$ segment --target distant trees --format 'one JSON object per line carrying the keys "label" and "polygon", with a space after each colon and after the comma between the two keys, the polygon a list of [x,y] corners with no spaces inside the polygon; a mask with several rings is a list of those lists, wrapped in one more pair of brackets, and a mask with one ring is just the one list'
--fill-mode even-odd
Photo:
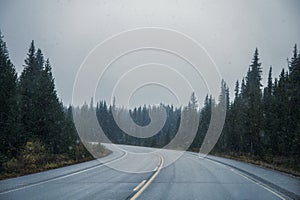
{"label": "distant trees", "polygon": [[[180,128],[181,133],[182,144],[189,138],[192,131],[197,132],[198,124],[198,115],[199,115],[197,99],[195,93],[192,93],[188,105],[183,108],[176,108],[172,105],[163,105],[141,106],[130,109],[113,105],[108,105],[104,100],[97,103],[96,107],[94,109],[92,99],[89,107],[87,103],[80,107],[74,108],[75,112],[75,118],[79,132],[83,133],[80,138],[88,142],[105,142],[105,138],[101,138],[97,124],[99,121],[99,124],[107,138],[113,143],[153,147],[165,147],[173,139],[179,130],[179,126],[183,123],[186,124]],[[137,126],[145,126],[152,122],[151,121],[149,113],[150,113],[154,116],[161,117],[159,109],[162,107],[165,110],[167,117],[166,121],[161,130],[153,136],[147,138],[139,137],[135,137],[127,133],[129,132],[136,133],[136,126],[130,126],[130,117]],[[121,129],[116,122],[117,119],[122,124],[127,126],[128,132]],[[200,142],[194,144],[195,146],[200,147]],[[174,146],[174,148],[182,148],[182,146]],[[153,123],[158,120],[154,117]],[[95,112],[89,112],[89,111],[95,109]],[[95,115],[98,121],[95,122]],[[196,130],[191,130],[192,127]]]}
{"label": "distant trees", "polygon": [[207,95],[205,98],[204,103],[204,107],[200,110],[200,114],[199,125],[197,133],[193,142],[190,149],[194,151],[199,151],[200,148],[206,134],[208,130],[209,126],[211,120],[212,110],[215,106],[215,102],[213,98],[212,97]]}
{"label": "distant trees", "polygon": [[[31,147],[43,150],[43,156],[50,155],[66,154],[75,160],[89,155],[81,142],[107,142],[105,138],[99,135],[99,124],[108,139],[114,143],[154,147],[165,147],[175,136],[178,131],[183,132],[182,143],[193,131],[197,132],[189,150],[198,151],[204,141],[212,119],[216,117],[214,112],[226,113],[225,124],[220,138],[214,149],[215,152],[242,154],[262,159],[269,157],[280,156],[293,158],[294,165],[300,165],[300,57],[297,46],[294,47],[292,58],[288,60],[288,71],[283,69],[278,78],[272,78],[272,67],[270,67],[268,75],[267,86],[263,88],[261,75],[262,69],[257,48],[255,51],[249,69],[245,77],[240,81],[236,81],[233,101],[230,103],[229,89],[224,80],[221,84],[221,93],[217,102],[212,96],[206,95],[203,107],[199,109],[198,100],[192,92],[188,106],[177,108],[172,105],[148,106],[144,105],[131,109],[116,106],[114,101],[113,105],[109,105],[104,101],[96,102],[96,107],[92,98],[90,103],[76,108],[70,106],[66,109],[58,98],[55,88],[55,84],[49,59],[45,60],[42,51],[36,48],[33,40],[30,45],[22,72],[19,79],[10,58],[3,37],[0,32],[0,155],[1,169],[5,163],[31,151]],[[158,133],[148,138],[142,138],[131,136],[119,127],[114,117],[123,123],[129,123],[129,117],[139,126],[145,126],[152,122],[148,113],[158,114],[161,107],[165,109],[167,116],[166,122]],[[195,123],[199,125],[196,130],[190,130],[188,126]],[[83,137],[79,138],[76,130],[86,133]],[[135,125],[128,129],[133,132],[137,131]],[[185,122],[185,127],[180,127],[181,122]],[[75,115],[76,125],[76,129],[73,121]]]}
{"label": "distant trees", "polygon": [[[113,105],[109,105],[104,101],[98,102],[95,110],[98,121],[107,137],[115,143],[156,147],[162,147],[168,144],[175,136],[177,132],[183,116],[187,116],[195,111],[200,116],[199,120],[199,124],[196,136],[189,149],[193,151],[199,151],[211,122],[213,112],[219,109],[225,109],[226,117],[222,133],[213,152],[231,153],[247,155],[262,159],[277,157],[279,156],[299,158],[300,138],[299,128],[300,124],[300,80],[299,53],[295,45],[293,56],[289,61],[288,72],[283,69],[278,78],[273,79],[272,74],[272,67],[270,67],[268,74],[267,86],[263,88],[262,83],[262,71],[258,49],[255,49],[253,57],[246,76],[241,81],[236,81],[233,101],[230,101],[228,85],[222,80],[221,87],[222,92],[217,103],[212,96],[207,95],[202,108],[198,110],[198,101],[194,93],[191,96],[189,104],[185,107],[181,108],[174,108],[173,106],[163,105],[167,112],[167,120],[161,131],[157,134],[149,138],[139,138],[131,136],[120,129],[113,118],[113,110],[116,114],[116,117],[126,124],[128,119],[124,117],[124,113],[129,113],[134,122],[140,126],[144,126],[150,123],[149,112],[155,111],[156,106],[142,106],[132,109],[120,108]],[[82,108],[78,108],[77,114],[84,117],[87,111],[93,109],[86,104]],[[94,129],[89,140],[93,140],[97,134],[97,130]],[[88,125],[91,120],[86,120],[87,122],[87,127],[92,127]],[[185,140],[183,136],[182,143]],[[91,130],[87,128],[84,130]]]}
{"label": "distant trees", "polygon": [[[166,122],[161,130],[155,135],[149,138],[140,138],[132,136],[120,129],[115,120],[114,115],[121,123],[129,125],[129,121],[128,117],[131,117],[136,124],[140,126],[147,126],[150,122],[149,112],[156,113],[158,112],[158,107],[154,106],[140,106],[133,109],[129,109],[112,105],[107,106],[107,104],[104,100],[97,103],[96,108],[92,107],[91,103],[89,107],[88,104],[86,104],[79,108],[74,108],[75,112],[75,119],[77,119],[77,126],[84,135],[82,135],[83,139],[88,142],[106,142],[105,138],[101,138],[101,135],[99,133],[99,127],[96,126],[98,122],[104,133],[109,140],[114,143],[121,144],[125,144],[143,146],[162,147],[169,143],[171,139],[175,136],[178,128],[178,120],[180,120],[180,109],[176,108],[172,106],[163,106],[166,111],[167,115]],[[128,127],[130,131],[135,132],[135,127]],[[95,112],[89,112],[87,111],[95,109]],[[99,120],[95,123],[94,119]]]}

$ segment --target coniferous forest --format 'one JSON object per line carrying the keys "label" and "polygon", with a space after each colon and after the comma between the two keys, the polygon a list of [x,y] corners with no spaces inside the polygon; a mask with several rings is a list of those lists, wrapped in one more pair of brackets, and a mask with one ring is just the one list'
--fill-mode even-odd
{"label": "coniferous forest", "polygon": [[[17,75],[15,67],[9,58],[9,54],[2,35],[0,41],[0,169],[2,177],[25,174],[92,159],[78,135],[73,120],[73,114],[79,118],[81,125],[88,137],[83,139],[88,142],[99,141],[97,128],[90,124],[92,120],[92,115],[96,115],[98,121],[106,135],[114,143],[162,148],[174,138],[179,126],[182,114],[196,109],[200,117],[197,134],[188,150],[198,152],[208,129],[213,109],[218,106],[220,99],[226,99],[226,118],[222,133],[212,153],[219,155],[232,157],[255,163],[262,162],[272,167],[296,174],[300,173],[300,55],[295,45],[290,59],[278,77],[272,74],[272,67],[269,68],[267,86],[262,86],[262,65],[260,61],[258,49],[255,49],[247,74],[243,78],[236,81],[233,98],[229,97],[229,89],[225,81],[220,82],[221,93],[217,100],[208,94],[204,100],[204,104],[192,94],[189,105],[179,108],[172,105],[161,105],[166,109],[167,119],[163,128],[155,135],[149,138],[136,138],[125,133],[119,128],[113,117],[114,110],[120,115],[125,112],[129,112],[134,122],[140,126],[144,126],[150,123],[149,112],[154,112],[158,107],[146,105],[132,109],[120,108],[103,101],[94,102],[93,98],[88,106],[87,102],[80,107],[65,107],[57,95],[49,59],[45,59],[41,50],[35,47],[34,41],[31,42],[24,65],[22,73]],[[105,155],[109,152],[99,144],[96,148]]]}
{"label": "coniferous forest", "polygon": [[[0,172],[1,178],[35,172],[84,161],[89,160],[93,158],[85,148],[81,142],[76,132],[72,117],[72,111],[71,107],[67,108],[59,100],[55,89],[54,78],[51,71],[51,65],[49,59],[45,60],[42,51],[36,48],[33,41],[31,42],[27,57],[24,63],[24,69],[18,77],[14,66],[10,60],[6,45],[1,34],[0,41],[0,133]],[[94,147],[104,154],[109,153],[101,145]]]}

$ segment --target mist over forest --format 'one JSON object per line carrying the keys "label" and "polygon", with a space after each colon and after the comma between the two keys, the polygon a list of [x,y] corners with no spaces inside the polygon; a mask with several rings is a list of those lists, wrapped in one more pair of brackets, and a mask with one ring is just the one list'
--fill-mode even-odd
{"label": "mist over forest", "polygon": [[[178,107],[171,105],[145,105],[131,109],[108,104],[105,100],[93,99],[87,104],[75,107],[65,105],[59,100],[55,86],[55,80],[52,73],[52,66],[50,60],[44,56],[41,49],[35,47],[34,41],[31,42],[24,65],[23,71],[18,76],[14,65],[11,61],[3,36],[1,34],[0,43],[0,93],[1,97],[0,110],[0,139],[0,168],[2,174],[19,173],[21,169],[30,166],[34,170],[58,160],[65,163],[79,162],[93,158],[84,146],[92,142],[110,142],[118,144],[123,144],[161,148],[169,144],[179,131],[189,137],[188,123],[197,122],[197,128],[195,138],[187,150],[199,152],[211,122],[212,111],[223,108],[226,115],[225,123],[220,137],[212,153],[217,154],[236,156],[246,156],[269,163],[286,167],[299,172],[300,160],[300,55],[296,45],[294,47],[287,65],[278,76],[272,74],[272,67],[269,68],[267,85],[262,86],[262,70],[258,48],[254,50],[252,61],[249,57],[249,69],[245,77],[238,77],[234,88],[229,88],[224,79],[220,84],[220,97],[214,97],[209,94],[203,99],[197,98],[192,92],[189,104]],[[167,118],[161,130],[156,134],[148,138],[134,137],[121,130],[114,119],[114,115],[124,124],[129,123],[129,117],[140,127],[146,126],[151,123],[149,113],[156,114],[162,107],[165,111]],[[99,124],[107,138],[99,137]],[[78,131],[86,133],[84,138],[78,136]],[[168,148],[175,149],[181,149],[180,144]],[[141,132],[134,127],[129,128],[133,132]],[[186,127],[180,129],[180,123],[186,123]],[[99,151],[105,152],[104,148],[99,144]],[[79,121],[75,122],[80,125],[75,128],[74,117]],[[230,98],[230,90],[234,90],[234,96]],[[183,143],[186,137],[181,137]]]}

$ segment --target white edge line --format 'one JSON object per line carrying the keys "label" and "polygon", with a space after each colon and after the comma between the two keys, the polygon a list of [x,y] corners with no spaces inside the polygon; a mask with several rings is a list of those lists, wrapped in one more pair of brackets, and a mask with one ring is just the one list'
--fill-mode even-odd
{"label": "white edge line", "polygon": [[126,152],[120,158],[104,163],[103,163],[100,165],[99,165],[86,169],[80,171],[65,175],[54,178],[49,180],[43,181],[36,183],[23,186],[17,188],[2,192],[0,192],[0,195],[5,194],[16,191],[24,189],[33,187],[34,186],[41,185],[50,182],[58,180],[65,178],[82,173],[87,171],[92,170],[96,168],[102,167],[107,164],[110,163],[112,163],[121,159],[127,155],[128,154],[127,151],[123,151]]}
{"label": "white edge line", "polygon": [[249,180],[257,185],[261,187],[278,197],[283,200],[286,200],[286,198],[282,196],[282,195],[275,191],[271,189],[271,188],[257,180],[255,180],[251,178],[245,174],[230,167],[215,161],[209,159],[205,159],[207,160],[214,163],[219,165],[220,166],[224,167],[228,169],[234,173],[243,177],[248,180]]}

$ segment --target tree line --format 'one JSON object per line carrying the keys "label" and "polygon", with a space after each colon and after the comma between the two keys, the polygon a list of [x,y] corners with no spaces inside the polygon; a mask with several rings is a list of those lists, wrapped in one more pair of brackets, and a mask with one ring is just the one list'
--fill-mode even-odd
{"label": "tree line", "polygon": [[[226,117],[223,129],[220,137],[213,151],[236,155],[242,154],[262,160],[266,160],[280,157],[291,158],[290,165],[299,167],[300,147],[300,56],[296,44],[293,51],[292,58],[288,60],[288,65],[287,70],[283,68],[278,78],[272,78],[272,65],[269,69],[267,86],[263,87],[262,82],[262,68],[257,48],[255,51],[247,73],[240,81],[236,81],[234,92],[234,98],[230,102],[229,88],[224,80],[221,84],[221,93],[217,102],[214,97],[207,95],[202,108],[197,110],[200,117],[197,133],[193,142],[188,149],[194,151],[199,151],[203,142],[211,121],[212,114],[212,110],[216,109],[222,100],[225,104]],[[106,135],[114,143],[156,147],[162,147],[168,144],[175,136],[180,124],[182,113],[190,107],[197,107],[197,100],[192,93],[190,104],[182,108],[177,108],[171,105],[163,105],[167,113],[167,120],[163,128],[155,136],[148,138],[138,138],[130,136],[120,129],[115,122],[113,115],[113,110],[117,110],[117,113],[129,112],[135,123],[141,126],[144,126],[150,123],[149,114],[156,107],[144,105],[130,110],[123,108],[119,108],[114,105],[109,105],[104,101],[97,102],[95,109],[92,100],[90,106],[86,104],[79,108],[77,108],[76,115],[82,115],[80,122],[85,123],[84,130],[88,130],[89,140],[94,140],[97,134],[90,125],[91,120],[88,116],[96,115],[97,119]],[[94,114],[89,115],[89,111]]]}
{"label": "tree line", "polygon": [[281,156],[293,158],[294,166],[299,166],[300,150],[300,59],[300,55],[295,44],[292,58],[288,60],[288,70],[282,69],[280,75],[273,80],[272,73],[272,67],[269,68],[267,87],[262,87],[261,80],[261,76],[262,70],[257,48],[255,51],[253,59],[246,76],[242,79],[241,84],[237,81],[235,85],[235,94],[234,101],[228,106],[226,120],[222,135],[216,148],[220,151],[237,152],[243,152],[263,159],[269,156]]}
{"label": "tree line", "polygon": [[[35,147],[41,151],[51,155],[66,155],[70,158],[77,160],[81,157],[90,156],[82,144],[82,140],[88,142],[106,142],[104,137],[99,136],[98,122],[107,138],[114,143],[154,147],[163,147],[173,140],[180,128],[180,123],[186,122],[187,126],[199,117],[198,125],[195,138],[189,147],[190,151],[199,151],[209,127],[214,110],[223,110],[227,114],[221,136],[213,151],[231,154],[244,154],[263,160],[268,158],[279,157],[293,158],[292,165],[299,167],[300,147],[300,57],[296,44],[294,48],[292,58],[288,60],[287,70],[283,68],[279,76],[273,79],[272,68],[270,66],[267,87],[262,86],[262,69],[258,51],[255,50],[253,58],[246,76],[235,84],[233,101],[230,101],[229,89],[224,80],[221,84],[221,93],[218,100],[208,94],[205,98],[204,105],[199,109],[197,100],[193,92],[188,105],[178,108],[171,105],[150,106],[144,105],[132,109],[117,107],[114,103],[110,105],[104,101],[99,101],[94,105],[93,98],[88,106],[86,103],[80,107],[69,106],[67,109],[58,98],[55,88],[55,84],[49,59],[45,59],[41,50],[35,48],[34,40],[31,42],[24,65],[22,73],[18,76],[14,66],[10,60],[6,45],[0,33],[0,129],[0,162],[2,171],[11,160],[23,158],[25,153],[33,154],[32,148]],[[147,126],[150,122],[149,113],[157,113],[160,106],[166,110],[167,117],[166,122],[157,134],[148,138],[140,138],[132,136],[121,130],[115,120],[114,115],[123,123],[128,123],[128,115],[138,126]],[[79,138],[75,128],[86,133],[83,138]],[[182,117],[191,115],[191,118]],[[73,120],[75,116],[76,127]],[[188,130],[184,134],[189,135]],[[183,143],[186,138],[182,138]],[[132,132],[136,131],[133,127]]]}

